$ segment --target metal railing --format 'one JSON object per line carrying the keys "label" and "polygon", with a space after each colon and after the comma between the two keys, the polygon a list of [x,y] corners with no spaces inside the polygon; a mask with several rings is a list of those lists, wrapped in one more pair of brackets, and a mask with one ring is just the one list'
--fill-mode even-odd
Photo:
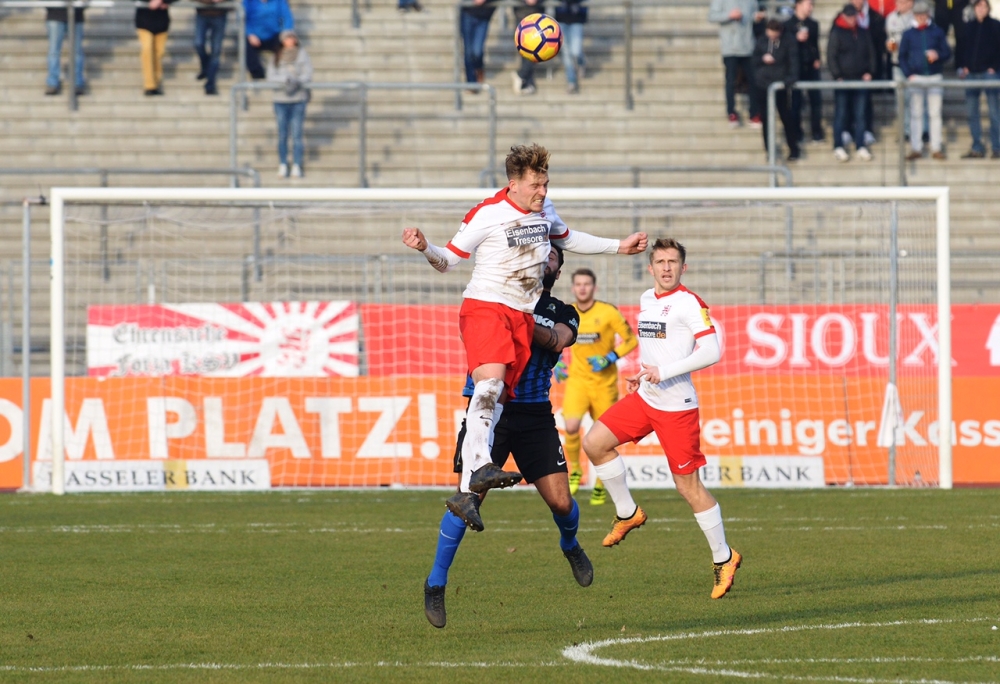
{"label": "metal railing", "polygon": [[131,176],[138,175],[153,175],[157,176],[178,175],[221,175],[230,177],[230,187],[239,187],[239,177],[250,177],[254,188],[260,188],[260,174],[254,169],[247,166],[242,168],[233,167],[229,168],[214,167],[200,168],[111,168],[89,167],[57,168],[0,168],[0,176],[26,176],[31,175],[54,176],[97,175],[100,179],[100,187],[108,187],[109,177],[115,175]]}
{"label": "metal railing", "polygon": [[[785,179],[785,186],[793,187],[792,171],[785,165],[739,166],[725,166],[645,165],[611,165],[607,166],[561,166],[550,169],[550,174],[629,174],[632,179],[632,187],[642,187],[642,173],[754,173],[781,174]],[[486,168],[481,171],[479,177],[480,187],[497,187],[497,178],[505,173],[505,168]]]}
{"label": "metal railing", "polygon": [[[76,68],[75,34],[77,30],[74,13],[70,8],[123,8],[130,9],[144,7],[149,3],[133,0],[0,0],[0,8],[44,9],[67,7],[67,33],[64,43],[68,44],[69,64],[69,77],[68,98],[70,111],[78,111],[78,106],[75,78]],[[246,45],[245,22],[242,3],[237,0],[208,5],[203,3],[183,0],[171,4],[168,8],[234,10],[236,14],[238,64],[237,69],[237,80],[241,83],[246,81],[245,55]]]}
{"label": "metal railing", "polygon": [[[1000,80],[973,80],[945,80],[933,82],[917,82],[889,80],[871,81],[816,81],[798,82],[792,85],[793,90],[892,90],[895,94],[896,119],[899,125],[898,146],[898,186],[907,186],[906,163],[906,142],[903,132],[903,117],[909,116],[905,109],[905,98],[907,90],[925,91],[933,88],[966,90],[971,89],[1000,89]],[[770,85],[767,91],[767,106],[768,158],[769,164],[774,165],[777,157],[776,126],[776,92],[785,89],[785,83],[779,82]],[[772,176],[772,187],[775,182]]]}
{"label": "metal railing", "polygon": [[[488,96],[488,104],[486,148],[487,168],[496,167],[496,140],[497,130],[496,89],[489,84],[451,83],[380,83],[350,81],[346,82],[307,83],[306,87],[310,90],[350,90],[357,91],[359,100],[358,121],[358,187],[369,188],[366,172],[367,161],[368,92],[372,90],[394,90],[454,91],[471,90],[485,91]],[[276,90],[284,88],[282,83],[257,83],[250,82],[233,84],[231,91],[230,104],[230,126],[229,163],[235,167],[238,156],[238,111],[240,107],[240,95],[244,96],[249,91]],[[398,115],[401,119],[406,115]]]}
{"label": "metal railing", "polygon": [[[707,19],[708,3],[704,0],[587,0],[586,5],[590,8],[623,8],[623,23],[622,38],[624,50],[624,103],[627,110],[634,110],[634,70],[633,66],[634,43],[637,38],[647,39],[689,37],[709,37],[717,35],[718,29]],[[702,8],[706,13],[706,28],[702,30],[674,30],[660,31],[636,30],[635,9],[643,7],[689,7]],[[461,82],[465,76],[463,39],[461,33],[461,8],[474,6],[470,0],[460,0],[455,9],[454,79]],[[781,7],[792,5],[792,0],[766,0],[767,12],[772,15]],[[560,0],[541,0],[538,6],[540,12],[543,8],[551,14]],[[512,0],[504,0],[493,4],[499,9],[520,6]],[[461,109],[461,92],[456,92],[456,109]],[[355,27],[360,26],[360,18],[356,19]],[[588,25],[601,26],[598,21]],[[600,36],[608,34],[598,29]]]}
{"label": "metal railing", "polygon": [[[599,7],[622,8],[624,12],[623,40],[625,51],[624,100],[626,109],[630,110],[634,109],[633,82],[633,55],[635,38],[678,37],[688,35],[703,35],[703,32],[692,33],[683,31],[657,32],[636,32],[633,8],[646,6],[653,7],[703,7],[708,9],[704,0],[588,0],[587,6],[591,8]],[[461,8],[474,6],[470,0],[463,0],[457,4],[455,15],[454,77],[457,82],[465,79],[463,38],[461,32]],[[544,8],[551,14],[559,0],[543,0],[539,4],[539,12]],[[519,6],[511,0],[494,3],[498,9]],[[456,93],[456,109],[461,109],[461,91]]]}

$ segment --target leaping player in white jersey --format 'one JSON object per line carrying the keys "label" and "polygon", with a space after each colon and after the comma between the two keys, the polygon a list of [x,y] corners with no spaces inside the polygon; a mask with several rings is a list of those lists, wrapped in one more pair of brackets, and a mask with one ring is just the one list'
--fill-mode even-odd
{"label": "leaping player in white jersey", "polygon": [[462,447],[463,469],[458,492],[447,501],[448,509],[477,532],[485,528],[479,513],[479,494],[490,489],[513,486],[521,480],[521,473],[504,471],[489,458],[493,428],[502,411],[508,387],[512,394],[529,359],[534,323],[533,310],[541,294],[544,271],[552,241],[568,251],[586,254],[612,253],[639,254],[647,248],[647,234],[637,232],[622,240],[601,238],[568,229],[547,197],[549,152],[536,144],[513,146],[505,161],[508,185],[469,211],[456,234],[443,249],[429,243],[418,228],[404,228],[402,239],[407,246],[420,251],[437,271],[446,272],[475,253],[476,259],[472,277],[463,295],[459,325],[475,389],[466,416],[467,433]]}
{"label": "leaping player in white jersey", "polygon": [[678,492],[688,502],[711,547],[714,565],[713,599],[721,598],[729,591],[743,557],[726,542],[720,506],[701,481],[698,470],[707,463],[700,449],[700,427],[697,395],[691,380],[691,373],[715,364],[721,359],[720,345],[705,302],[680,283],[686,268],[686,249],[674,239],[659,239],[652,245],[649,268],[655,286],[641,295],[637,331],[641,357],[641,372],[627,380],[628,395],[605,412],[586,435],[584,449],[616,506],[616,517],[611,531],[602,542],[604,546],[611,547],[621,542],[630,531],[643,525],[648,517],[633,500],[626,479],[625,464],[615,448],[629,441],[637,442],[651,432],[655,432],[664,451]]}

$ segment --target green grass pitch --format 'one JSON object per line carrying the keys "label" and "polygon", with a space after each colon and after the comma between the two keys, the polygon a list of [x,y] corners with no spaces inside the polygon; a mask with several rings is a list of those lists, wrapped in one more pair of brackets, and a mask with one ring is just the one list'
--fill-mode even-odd
{"label": "green grass pitch", "polygon": [[600,547],[614,512],[613,506],[591,507],[581,493],[581,542],[594,563],[596,579],[588,590],[575,585],[547,508],[533,491],[495,492],[482,508],[487,531],[467,534],[452,570],[447,592],[448,626],[434,630],[423,616],[422,583],[431,565],[445,491],[279,491],[259,494],[9,495],[0,498],[0,682],[300,682],[464,681],[573,682],[979,682],[1000,681],[999,494],[998,490],[838,490],[797,491],[718,490],[730,543],[745,555],[732,592],[721,600],[710,600],[711,568],[708,547],[687,506],[671,491],[636,491],[651,520],[614,550]]}

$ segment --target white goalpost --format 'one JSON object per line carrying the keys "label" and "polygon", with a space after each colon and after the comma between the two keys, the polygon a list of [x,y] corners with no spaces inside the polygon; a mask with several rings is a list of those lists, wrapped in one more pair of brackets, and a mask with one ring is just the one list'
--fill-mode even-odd
{"label": "white goalpost", "polygon": [[[272,486],[440,486],[454,484],[450,468],[464,372],[455,316],[470,267],[441,275],[399,241],[402,227],[419,225],[436,245],[448,242],[468,209],[494,193],[483,189],[318,189],[52,188],[51,197],[50,397],[42,412],[34,488],[62,494],[110,476],[140,489],[199,488],[238,478]],[[744,486],[787,475],[786,470],[818,468],[820,485],[892,485],[952,487],[952,367],[949,190],[945,187],[799,188],[555,188],[549,194],[569,227],[612,238],[638,231],[679,239],[689,250],[685,284],[707,302],[724,342],[723,362],[694,376],[701,400],[703,447],[722,487],[733,472]],[[616,259],[569,254],[554,295],[569,302],[568,274],[584,265],[598,273],[598,296],[632,316],[640,293],[650,286],[644,256]],[[628,451],[639,473],[658,451],[645,440]],[[106,475],[112,463],[134,464],[128,475]],[[637,352],[618,363],[623,374],[635,365]],[[553,407],[560,408],[562,388],[554,385]],[[236,473],[235,464],[257,464]]]}

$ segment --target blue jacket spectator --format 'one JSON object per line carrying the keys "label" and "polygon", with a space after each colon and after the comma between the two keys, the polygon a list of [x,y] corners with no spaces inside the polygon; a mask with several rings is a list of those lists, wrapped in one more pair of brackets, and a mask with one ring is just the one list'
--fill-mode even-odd
{"label": "blue jacket spectator", "polygon": [[[952,52],[943,30],[934,23],[929,23],[925,26],[912,28],[903,34],[899,52],[900,67],[906,77],[914,75],[928,76],[942,74],[943,70],[943,64],[951,58]],[[938,57],[933,62],[929,62],[926,54],[929,49],[937,52]]]}
{"label": "blue jacket spectator", "polygon": [[[943,89],[936,85],[943,80],[943,64],[951,58],[952,52],[943,29],[930,21],[930,6],[926,0],[917,0],[913,6],[914,27],[903,33],[899,51],[899,66],[909,83],[922,86],[922,91],[926,93],[927,112],[930,129],[929,141],[933,159],[946,159],[942,144],[942,113]],[[910,98],[910,139],[912,150],[906,157],[912,161],[922,157],[922,145],[924,96]]]}
{"label": "blue jacket spectator", "polygon": [[265,70],[260,58],[260,51],[276,52],[281,48],[280,34],[284,31],[294,30],[294,20],[287,0],[243,0],[246,22],[247,47],[246,52],[246,66],[253,79],[257,80],[265,78]]}
{"label": "blue jacket spectator", "polygon": [[243,0],[246,20],[246,34],[257,36],[262,42],[278,37],[283,30],[294,30],[294,20],[287,0]]}

